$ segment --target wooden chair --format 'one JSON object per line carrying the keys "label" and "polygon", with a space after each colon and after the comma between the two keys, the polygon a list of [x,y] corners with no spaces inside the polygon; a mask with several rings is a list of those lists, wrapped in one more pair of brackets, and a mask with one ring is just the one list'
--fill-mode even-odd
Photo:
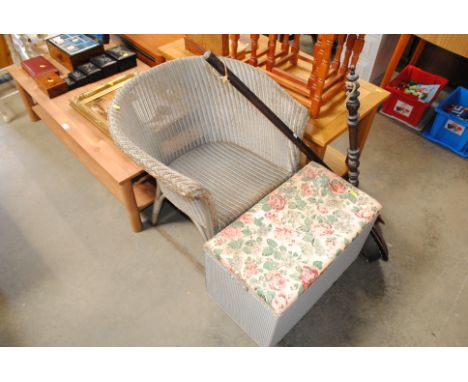
{"label": "wooden chair", "polygon": [[[313,57],[300,51],[299,43],[300,35],[296,34],[292,35],[284,34],[278,43],[278,34],[270,34],[268,38],[268,46],[260,50],[258,46],[259,35],[252,34],[250,38],[251,42],[251,54],[247,62],[254,66],[265,66],[267,73],[283,86],[297,94],[296,98],[302,103],[309,108],[311,117],[317,119],[321,107],[338,93],[345,91],[345,78],[351,65],[356,65],[363,47],[365,34],[351,34],[347,35],[339,34],[319,34],[313,50]],[[311,65],[310,75],[307,81],[287,72],[292,66],[298,65],[299,61]],[[235,46],[235,42],[231,42],[231,46]],[[290,37],[292,37],[292,42],[290,45]]]}

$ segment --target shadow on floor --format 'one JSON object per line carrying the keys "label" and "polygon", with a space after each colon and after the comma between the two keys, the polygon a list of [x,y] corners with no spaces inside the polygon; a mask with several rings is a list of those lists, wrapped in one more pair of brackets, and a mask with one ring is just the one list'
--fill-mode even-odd
{"label": "shadow on floor", "polygon": [[[2,270],[0,280],[0,346],[15,346],[22,345],[22,340],[18,333],[12,328],[16,326],[18,318],[21,314],[21,311],[25,304],[22,301],[22,295],[32,290],[44,280],[50,276],[50,271],[41,256],[27,240],[6,211],[0,206],[0,241],[1,245],[0,268]],[[14,238],[14,240],[9,240],[6,238]]]}
{"label": "shadow on floor", "polygon": [[321,298],[314,306],[288,334],[284,337],[278,346],[345,346],[353,344],[355,335],[359,335],[366,326],[374,323],[367,322],[360,313],[361,310],[367,310],[370,303],[378,303],[385,295],[386,286],[381,267],[385,266],[378,262],[369,264],[359,257],[338,280]]}

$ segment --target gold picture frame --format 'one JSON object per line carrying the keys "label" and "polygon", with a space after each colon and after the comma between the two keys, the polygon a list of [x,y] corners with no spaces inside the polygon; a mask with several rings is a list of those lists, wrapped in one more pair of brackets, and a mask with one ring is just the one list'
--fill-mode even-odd
{"label": "gold picture frame", "polygon": [[70,102],[71,106],[81,114],[100,130],[101,132],[110,137],[107,118],[109,108],[115,95],[116,90],[122,87],[126,82],[135,77],[137,73],[132,72],[119,77],[92,90],[83,93],[74,98]]}

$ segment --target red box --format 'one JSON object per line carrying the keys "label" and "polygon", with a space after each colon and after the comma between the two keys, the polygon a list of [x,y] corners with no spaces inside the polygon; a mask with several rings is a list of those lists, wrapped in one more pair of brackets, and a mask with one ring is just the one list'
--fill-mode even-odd
{"label": "red box", "polygon": [[30,76],[34,78],[52,73],[60,74],[58,70],[55,66],[42,56],[38,56],[30,59],[24,60],[21,64],[24,70],[26,70]]}
{"label": "red box", "polygon": [[[411,65],[408,65],[384,88],[392,93],[383,105],[382,112],[402,121],[414,127],[416,127],[427,109],[437,97],[448,81],[446,78],[429,73]],[[420,102],[417,96],[410,94],[406,94],[398,88],[402,81],[408,82],[411,81],[426,85],[440,85],[438,90],[429,102]]]}

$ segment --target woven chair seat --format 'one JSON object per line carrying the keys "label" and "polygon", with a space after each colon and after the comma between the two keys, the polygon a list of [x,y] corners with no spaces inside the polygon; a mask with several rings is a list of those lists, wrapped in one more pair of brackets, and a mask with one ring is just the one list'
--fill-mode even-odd
{"label": "woven chair seat", "polygon": [[230,143],[212,143],[200,146],[186,153],[170,163],[170,167],[183,174],[203,184],[211,193],[216,208],[217,220],[220,227],[224,227],[287,179],[291,174],[285,170],[263,159],[252,152]]}

